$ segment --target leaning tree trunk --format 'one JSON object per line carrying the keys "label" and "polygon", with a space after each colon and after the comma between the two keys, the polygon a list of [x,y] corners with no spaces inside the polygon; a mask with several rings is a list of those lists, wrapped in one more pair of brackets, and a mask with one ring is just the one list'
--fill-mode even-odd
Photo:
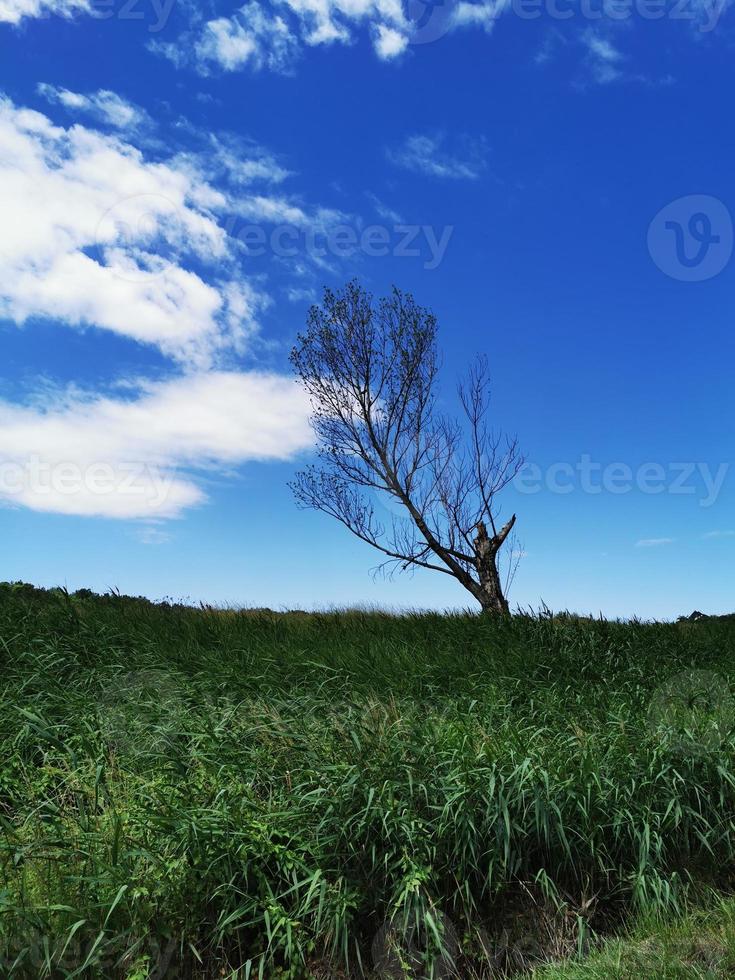
{"label": "leaning tree trunk", "polygon": [[477,535],[474,540],[475,555],[480,587],[477,597],[482,607],[483,611],[503,615],[509,615],[509,604],[504,595],[497,565],[497,555],[499,551],[515,523],[515,515],[496,536],[489,538],[486,526],[482,521],[477,526]]}

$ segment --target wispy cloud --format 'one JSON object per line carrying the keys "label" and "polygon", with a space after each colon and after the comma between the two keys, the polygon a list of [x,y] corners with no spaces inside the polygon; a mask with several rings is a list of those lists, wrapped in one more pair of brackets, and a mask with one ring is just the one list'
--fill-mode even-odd
{"label": "wispy cloud", "polygon": [[346,3],[341,0],[281,0],[270,4],[250,0],[229,17],[218,17],[168,43],[153,41],[148,47],[168,58],[178,66],[191,64],[203,74],[208,74],[214,69],[229,72],[245,69],[290,73],[304,49],[337,43],[351,43],[353,39],[352,27],[367,23],[371,28],[374,50],[381,60],[392,60],[403,54],[409,44],[411,25],[404,15],[402,4],[393,0],[356,0]]}
{"label": "wispy cloud", "polygon": [[600,84],[607,84],[621,79],[623,75],[621,66],[625,56],[600,32],[591,28],[582,33],[582,41],[587,50],[587,63],[594,81]]}
{"label": "wispy cloud", "polygon": [[371,192],[366,192],[365,196],[371,203],[377,215],[383,220],[390,223],[399,225],[405,223],[401,214],[396,210],[381,200],[378,196]]}
{"label": "wispy cloud", "polygon": [[280,184],[291,175],[290,171],[283,167],[273,155],[255,143],[230,134],[210,134],[211,153],[207,159],[207,169],[209,174],[221,167],[230,181],[236,185],[243,186],[259,182],[265,182],[271,184]]}
{"label": "wispy cloud", "polygon": [[704,539],[719,539],[724,538],[735,537],[735,530],[715,530],[705,533],[703,536]]}
{"label": "wispy cloud", "polygon": [[540,47],[536,53],[533,60],[538,65],[542,65],[546,64],[554,59],[560,49],[564,48],[568,43],[567,37],[558,28],[554,28],[548,31]]}
{"label": "wispy cloud", "polygon": [[635,548],[653,548],[666,546],[675,542],[675,539],[671,538],[651,538],[649,539],[642,539],[636,542]]}
{"label": "wispy cloud", "polygon": [[306,303],[313,304],[318,301],[318,294],[315,288],[309,287],[289,287],[285,293],[289,301],[295,303]]}
{"label": "wispy cloud", "polygon": [[88,13],[93,9],[89,0],[0,0],[0,23],[18,24],[26,18],[35,18],[53,14],[66,17],[70,17],[78,13]]}
{"label": "wispy cloud", "polygon": [[245,5],[231,18],[220,17],[206,23],[201,35],[194,44],[193,53],[196,64],[204,73],[213,64],[225,71],[234,71],[247,66],[258,70],[265,67],[273,71],[286,71],[291,67],[298,53],[298,42],[281,16],[269,16],[260,4],[252,2]]}
{"label": "wispy cloud", "polygon": [[[563,32],[556,27],[548,29],[543,41],[533,58],[537,65],[544,66],[557,61],[564,56],[572,60],[574,75],[572,83],[575,88],[586,89],[593,85],[605,86],[614,83],[634,83],[654,87],[670,86],[676,80],[670,73],[654,76],[635,70],[628,55],[619,48],[617,42],[621,35],[620,24],[608,21],[581,31]],[[582,66],[578,64],[580,49],[582,53]]]}
{"label": "wispy cloud", "polygon": [[62,105],[75,114],[84,113],[96,121],[114,128],[131,131],[152,125],[152,121],[146,111],[126,100],[113,91],[102,89],[92,93],[82,94],[46,83],[40,83],[37,87],[39,93],[50,102]]}
{"label": "wispy cloud", "polygon": [[245,191],[249,194],[260,192],[265,185],[280,185],[293,175],[274,155],[254,141],[230,132],[205,133],[187,122],[179,124],[178,128],[187,137],[188,147],[169,159],[169,163],[189,175],[193,183],[216,186],[221,190],[226,187],[228,200],[240,195]]}
{"label": "wispy cloud", "polygon": [[500,14],[510,5],[502,0],[452,0],[445,4],[408,4],[396,0],[258,0],[250,0],[229,16],[221,16],[192,27],[174,42],[151,41],[149,48],[167,57],[178,66],[192,65],[204,75],[214,70],[230,72],[246,69],[290,73],[305,50],[340,44],[353,44],[361,28],[371,38],[374,51],[380,60],[388,62],[402,58],[417,35],[423,44],[425,30],[436,30],[438,37],[461,28],[480,28],[489,33]]}
{"label": "wispy cloud", "polygon": [[474,26],[482,28],[489,33],[493,28],[499,16],[511,6],[510,0],[479,0],[479,2],[467,2],[467,0],[460,0],[455,6],[452,12],[451,27],[469,27]]}
{"label": "wispy cloud", "polygon": [[415,134],[408,137],[400,147],[387,150],[388,159],[395,165],[404,169],[440,179],[461,180],[477,180],[486,168],[487,147],[484,140],[465,137],[459,141],[456,148],[450,149],[446,147],[447,140],[445,134]]}
{"label": "wispy cloud", "polygon": [[135,530],[134,535],[139,542],[146,545],[162,545],[168,543],[173,540],[173,535],[166,531],[161,530],[159,527],[152,525],[143,525]]}

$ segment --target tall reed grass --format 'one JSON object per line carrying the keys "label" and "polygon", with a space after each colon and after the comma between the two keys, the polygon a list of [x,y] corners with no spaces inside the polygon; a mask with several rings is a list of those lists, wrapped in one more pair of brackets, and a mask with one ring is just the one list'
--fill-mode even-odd
{"label": "tall reed grass", "polygon": [[729,687],[734,678],[732,621],[673,624],[622,623],[528,614],[504,620],[474,616],[336,611],[322,614],[220,611],[5,585],[0,593],[0,972],[8,978],[43,977],[389,977],[498,976],[557,955],[580,954],[633,913],[674,914],[704,885],[727,885],[735,865],[735,739]]}

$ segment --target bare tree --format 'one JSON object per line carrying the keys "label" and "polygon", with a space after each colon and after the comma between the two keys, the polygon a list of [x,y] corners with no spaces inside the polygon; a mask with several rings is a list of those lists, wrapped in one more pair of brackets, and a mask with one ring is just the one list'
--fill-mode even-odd
{"label": "bare tree", "polygon": [[[312,403],[312,426],[317,436],[319,462],[298,473],[292,486],[298,505],[328,513],[386,557],[380,568],[388,571],[427,568],[453,576],[489,612],[506,614],[510,611],[505,594],[514,570],[513,561],[505,588],[499,571],[498,554],[517,523],[515,515],[500,528],[496,496],[511,482],[523,463],[515,439],[502,438],[488,429],[489,381],[487,360],[478,358],[458,392],[463,416],[457,421],[438,413],[436,399],[438,368],[436,317],[398,289],[378,303],[354,281],[339,294],[326,289],[322,305],[311,308],[305,334],[300,334],[291,355],[292,364]],[[405,516],[391,517],[389,525],[376,514],[375,504],[381,495]]]}

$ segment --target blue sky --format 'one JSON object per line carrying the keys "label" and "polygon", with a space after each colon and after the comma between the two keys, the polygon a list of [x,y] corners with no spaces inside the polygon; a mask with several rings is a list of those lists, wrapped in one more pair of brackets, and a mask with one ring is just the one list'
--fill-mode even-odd
{"label": "blue sky", "polygon": [[378,557],[325,516],[296,510],[286,483],[313,450],[305,403],[289,374],[288,351],[321,289],[357,277],[378,296],[396,284],[436,311],[444,357],[442,405],[454,408],[454,382],[475,351],[490,356],[495,420],[519,439],[529,467],[503,500],[504,513],[516,512],[523,554],[510,600],[516,604],[649,617],[734,609],[733,302],[734,125],[731,107],[735,13],[722,1],[616,0],[423,3],[419,0],[277,0],[255,4],[177,0],[0,0],[0,346],[0,578],[214,602],[306,608],[358,603],[430,607],[465,606],[470,598],[447,577],[422,574],[387,582],[370,576]]}

